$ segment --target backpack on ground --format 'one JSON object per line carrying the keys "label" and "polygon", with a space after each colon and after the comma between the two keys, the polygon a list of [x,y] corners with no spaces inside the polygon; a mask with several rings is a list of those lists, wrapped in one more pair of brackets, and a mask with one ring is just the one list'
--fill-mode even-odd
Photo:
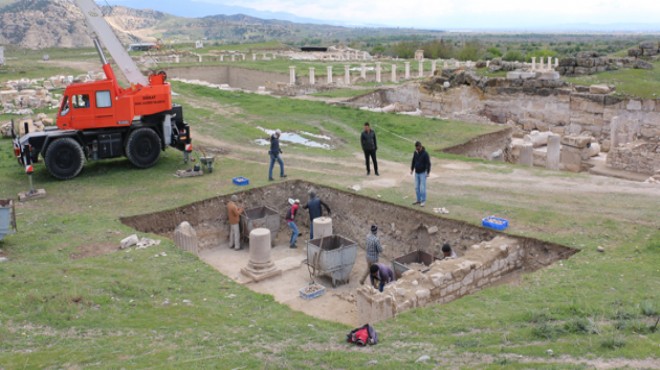
{"label": "backpack on ground", "polygon": [[347,336],[347,342],[352,343],[361,346],[370,345],[374,345],[378,343],[378,336],[376,330],[370,324],[366,324],[362,326],[352,330]]}

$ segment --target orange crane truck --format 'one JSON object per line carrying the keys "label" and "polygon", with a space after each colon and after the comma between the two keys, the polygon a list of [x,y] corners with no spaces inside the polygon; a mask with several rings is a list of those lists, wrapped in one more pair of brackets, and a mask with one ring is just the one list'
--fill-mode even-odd
{"label": "orange crane truck", "polygon": [[[34,165],[41,156],[49,173],[57,179],[67,180],[76,177],[82,170],[85,160],[95,160],[127,156],[130,163],[139,168],[148,168],[156,164],[162,151],[169,145],[184,152],[184,161],[188,159],[189,154],[192,150],[189,125],[184,121],[182,106],[172,104],[170,84],[166,82],[166,74],[162,71],[145,78],[103,18],[100,8],[91,0],[76,0],[88,24],[95,31],[94,43],[101,59],[105,80],[72,83],[65,88],[56,121],[56,127],[49,127],[41,132],[30,132],[20,137],[14,137],[14,152],[20,164],[24,166],[27,174],[32,174]],[[120,86],[112,68],[104,54],[101,42],[110,53],[118,67],[130,83],[126,89]]]}

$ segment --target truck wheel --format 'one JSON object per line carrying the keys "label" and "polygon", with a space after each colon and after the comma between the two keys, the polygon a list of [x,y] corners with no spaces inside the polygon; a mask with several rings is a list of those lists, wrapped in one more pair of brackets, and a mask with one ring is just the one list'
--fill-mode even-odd
{"label": "truck wheel", "polygon": [[62,138],[54,141],[49,145],[45,153],[44,158],[45,165],[50,174],[54,177],[61,180],[67,180],[76,177],[81,171],[83,167],[85,158],[83,150],[79,143],[75,140],[71,138]]}
{"label": "truck wheel", "polygon": [[139,168],[149,168],[156,164],[159,158],[162,146],[160,136],[152,129],[144,127],[142,128],[138,128],[129,135],[126,145],[126,156],[133,165]]}

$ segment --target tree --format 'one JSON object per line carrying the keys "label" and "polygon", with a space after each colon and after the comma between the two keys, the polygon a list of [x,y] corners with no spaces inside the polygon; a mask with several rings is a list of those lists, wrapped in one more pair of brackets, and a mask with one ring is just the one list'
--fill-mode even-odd
{"label": "tree", "polygon": [[475,61],[480,59],[480,51],[481,47],[479,41],[473,40],[475,41],[470,41],[466,42],[462,49],[458,51],[457,55],[458,59],[463,60],[470,60]]}
{"label": "tree", "polygon": [[502,58],[503,60],[508,61],[523,61],[525,58],[521,52],[517,50],[511,50],[506,52]]}

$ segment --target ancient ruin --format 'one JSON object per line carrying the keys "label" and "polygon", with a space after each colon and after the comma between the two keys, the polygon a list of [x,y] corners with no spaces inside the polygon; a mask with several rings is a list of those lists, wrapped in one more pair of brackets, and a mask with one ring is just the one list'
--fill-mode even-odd
{"label": "ancient ruin", "polygon": [[[553,163],[547,164],[548,138],[552,135],[560,135],[562,156],[558,169],[578,172],[592,167],[589,159],[602,154],[610,168],[651,175],[660,170],[660,100],[625,97],[614,94],[611,87],[596,85],[588,87],[573,86],[559,78],[551,72],[509,72],[506,78],[488,78],[464,69],[444,69],[441,73],[416,85],[410,84],[396,88],[386,88],[370,94],[351,99],[345,104],[356,107],[370,107],[383,109],[394,104],[410,107],[418,107],[426,115],[472,121],[484,121],[505,124],[513,129],[511,137],[523,139],[500,145],[489,143],[490,151],[483,147],[478,156],[485,159],[501,158],[518,164],[525,142],[532,144],[533,151],[531,161],[525,156],[522,163],[552,168],[558,167]],[[549,157],[556,158],[556,149],[553,150]],[[529,136],[541,133],[536,139]]]}
{"label": "ancient ruin", "polygon": [[[305,248],[288,249],[288,228],[283,224],[272,249],[268,238],[273,234],[267,229],[258,229],[256,239],[251,235],[248,253],[230,251],[226,247],[228,235],[226,206],[231,194],[211,198],[171,210],[123,218],[122,222],[142,232],[155,233],[180,240],[180,224],[185,221],[196,231],[201,258],[240,283],[258,291],[274,295],[277,300],[311,315],[347,323],[374,322],[392,317],[410,308],[446,302],[502,282],[521,272],[533,271],[569,257],[578,251],[571,248],[530,238],[508,235],[497,231],[365,197],[350,191],[338,190],[299,180],[295,180],[235,193],[246,207],[263,206],[278,210],[282,218],[290,197],[304,198],[311,188],[333,207],[333,218],[317,219],[314,242],[317,247],[336,239],[338,245],[350,247],[354,240],[358,246],[358,254],[349,271],[334,270],[322,271],[312,280],[325,286],[331,293],[309,301],[298,298],[298,290],[310,282],[312,275],[308,271],[309,257]],[[383,264],[415,251],[422,251],[432,256],[441,256],[441,245],[451,243],[459,258],[452,260],[438,260],[421,270],[415,263],[395,283],[388,285],[383,293],[366,286],[360,286],[358,281],[364,270],[364,238],[371,224],[379,224],[379,236],[384,247]],[[309,218],[301,217],[296,221],[303,230],[309,227]],[[329,306],[339,307],[341,312],[335,317],[328,317]],[[249,264],[238,272],[232,265]],[[268,274],[253,274],[267,270]],[[213,254],[223,256],[212,259]]]}

